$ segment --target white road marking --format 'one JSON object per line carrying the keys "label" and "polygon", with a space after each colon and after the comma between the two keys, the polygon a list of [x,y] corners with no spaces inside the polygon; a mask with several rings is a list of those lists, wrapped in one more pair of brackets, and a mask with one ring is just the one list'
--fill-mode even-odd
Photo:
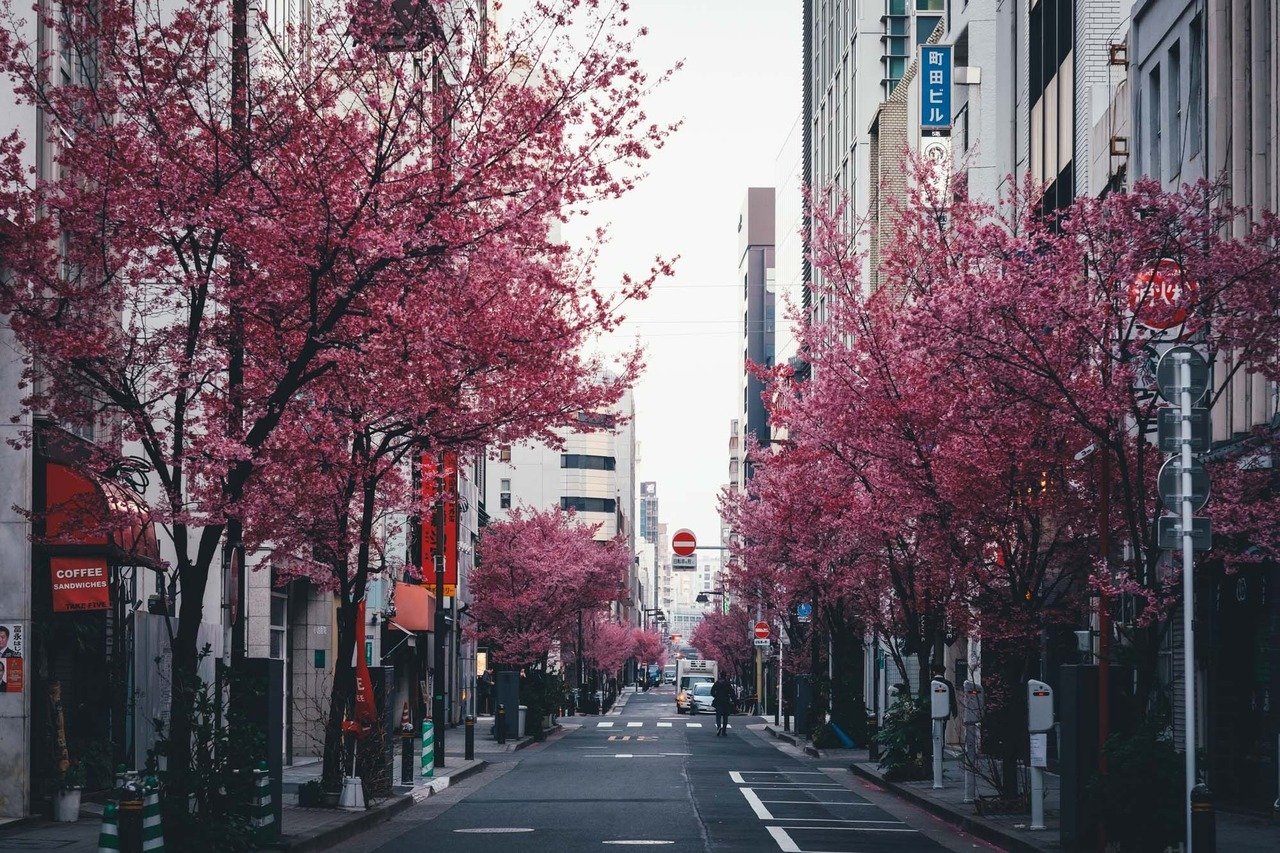
{"label": "white road marking", "polygon": [[775,820],[774,817],[751,788],[738,788],[755,813],[758,818],[766,821]]}
{"label": "white road marking", "polygon": [[668,722],[657,722],[657,727],[669,728],[672,727],[672,723]]}
{"label": "white road marking", "polygon": [[801,853],[800,847],[796,843],[788,834],[784,828],[775,826],[771,826],[767,829],[780,848],[781,853]]}
{"label": "white road marking", "polygon": [[869,832],[881,833],[885,832],[900,833],[915,833],[919,830],[908,828],[870,827],[826,826],[793,826],[788,828],[791,832],[804,830],[823,831],[836,831]]}
{"label": "white road marking", "polygon": [[632,754],[620,753],[615,755],[616,758],[632,758],[635,756]]}
{"label": "white road marking", "polygon": [[636,727],[640,727],[644,724],[641,722],[628,722],[627,725],[628,728]]}
{"label": "white road marking", "polygon": [[765,803],[776,804],[813,805],[839,805],[865,807],[873,806],[868,802],[852,802],[830,801],[798,800],[794,801],[788,800],[779,801],[773,800],[767,801],[761,800]]}
{"label": "white road marking", "polygon": [[604,841],[603,844],[610,845],[652,846],[673,844],[676,842],[669,840],[659,840],[636,839],[632,840],[612,840]]}
{"label": "white road marking", "polygon": [[738,771],[730,771],[729,774],[731,779],[734,783],[739,785],[746,784],[742,777],[742,773]]}
{"label": "white road marking", "polygon": [[778,775],[782,776],[809,775],[825,776],[825,773],[809,771],[743,771],[741,772],[750,775]]}
{"label": "white road marking", "polygon": [[597,728],[608,728],[613,726],[615,724],[611,721],[602,721],[597,723]]}
{"label": "white road marking", "polygon": [[702,727],[702,723],[690,722],[685,724],[689,728],[698,728]]}
{"label": "white road marking", "polygon": [[483,834],[506,833],[515,833],[534,832],[533,828],[517,827],[483,827],[479,828],[454,829],[454,833],[468,833]]}

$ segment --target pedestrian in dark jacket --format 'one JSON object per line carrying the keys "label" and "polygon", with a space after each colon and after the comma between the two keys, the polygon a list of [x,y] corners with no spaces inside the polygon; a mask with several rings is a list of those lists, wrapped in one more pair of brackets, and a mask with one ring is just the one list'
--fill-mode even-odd
{"label": "pedestrian in dark jacket", "polygon": [[712,699],[712,706],[715,712],[717,729],[717,736],[727,736],[726,730],[728,725],[729,717],[733,712],[735,700],[734,691],[725,674],[721,673],[719,678],[713,686],[711,691]]}

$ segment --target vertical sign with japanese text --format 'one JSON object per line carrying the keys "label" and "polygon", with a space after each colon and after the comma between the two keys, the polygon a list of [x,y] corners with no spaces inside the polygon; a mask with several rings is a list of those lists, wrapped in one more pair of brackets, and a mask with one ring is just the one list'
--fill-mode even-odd
{"label": "vertical sign with japanese text", "polygon": [[0,623],[0,693],[23,693],[24,683],[25,627],[23,622],[10,622]]}
{"label": "vertical sign with japanese text", "polygon": [[444,539],[443,548],[444,570],[444,597],[455,597],[458,577],[458,453],[449,451],[443,454],[444,499],[437,501],[437,454],[426,453],[421,458],[421,493],[424,504],[434,502],[435,506],[430,516],[423,519],[421,527],[421,565],[424,575],[424,581],[431,587],[434,583],[434,558],[442,552],[437,543],[437,513],[444,513]]}
{"label": "vertical sign with japanese text", "polygon": [[921,93],[921,103],[920,124],[922,133],[947,133],[952,125],[952,90],[953,80],[952,45],[922,45],[920,49]]}

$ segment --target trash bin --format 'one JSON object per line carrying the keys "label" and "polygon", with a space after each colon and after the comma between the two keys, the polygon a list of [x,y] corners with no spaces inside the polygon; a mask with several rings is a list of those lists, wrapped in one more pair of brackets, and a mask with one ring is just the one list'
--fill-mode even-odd
{"label": "trash bin", "polygon": [[526,721],[528,706],[524,705],[518,705],[518,737],[523,738],[526,733]]}

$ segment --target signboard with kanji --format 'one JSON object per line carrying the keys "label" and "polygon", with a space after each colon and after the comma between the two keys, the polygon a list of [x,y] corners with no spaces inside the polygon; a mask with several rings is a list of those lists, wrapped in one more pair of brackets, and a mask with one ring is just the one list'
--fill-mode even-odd
{"label": "signboard with kanji", "polygon": [[920,125],[923,132],[948,132],[952,125],[952,90],[953,78],[952,45],[921,45],[920,50],[920,93],[921,102]]}

